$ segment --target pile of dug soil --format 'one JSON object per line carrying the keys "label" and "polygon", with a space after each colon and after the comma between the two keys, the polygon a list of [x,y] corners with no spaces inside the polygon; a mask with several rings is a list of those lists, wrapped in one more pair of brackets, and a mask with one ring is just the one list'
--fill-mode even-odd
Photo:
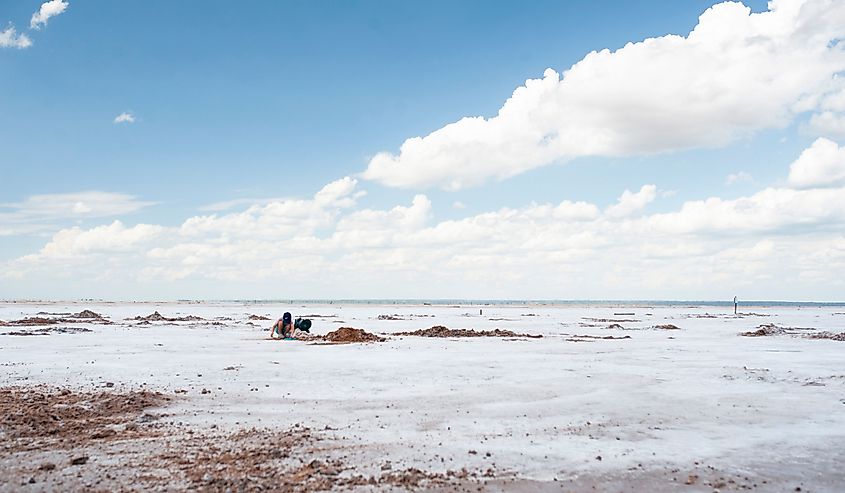
{"label": "pile of dug soil", "polygon": [[421,329],[410,332],[400,332],[395,335],[407,336],[436,337],[444,338],[455,337],[516,337],[542,338],[542,335],[520,334],[509,330],[495,329],[491,331],[477,331],[473,329],[450,329],[444,326],[434,326],[428,329]]}
{"label": "pile of dug soil", "polygon": [[[752,337],[756,337],[780,335],[798,335],[806,332],[807,331],[815,331],[815,328],[789,327],[783,327],[772,324],[763,324],[758,326],[757,330],[748,332],[740,333],[741,336]],[[828,338],[823,336],[823,332],[818,334],[808,335],[807,338]],[[815,336],[821,336],[823,337],[813,337]]]}
{"label": "pile of dug soil", "polygon": [[323,339],[330,342],[341,343],[375,342],[383,342],[387,339],[367,332],[362,329],[357,329],[349,327],[342,327],[325,335]]}
{"label": "pile of dug soil", "polygon": [[631,339],[631,336],[625,335],[627,336],[612,336],[610,335],[606,336],[584,335],[574,335],[573,338],[584,339],[591,339],[610,340],[614,340]]}
{"label": "pile of dug soil", "polygon": [[752,337],[758,337],[776,335],[784,334],[786,330],[773,324],[764,324],[759,326],[758,325],[758,329],[754,331],[745,332],[740,334],[741,336]]}
{"label": "pile of dug soil", "polygon": [[87,309],[78,313],[70,315],[69,318],[90,319],[100,319],[105,318],[100,314]]}
{"label": "pile of dug soil", "polygon": [[189,315],[184,317],[167,317],[163,316],[157,311],[149,315],[145,316],[138,316],[131,318],[125,320],[133,320],[145,322],[163,321],[166,322],[179,322],[202,321],[206,319],[198,316]]}
{"label": "pile of dug soil", "polygon": [[664,324],[662,325],[656,325],[653,327],[654,329],[667,330],[680,330],[680,327],[676,326],[672,324]]}
{"label": "pile of dug soil", "polygon": [[0,322],[0,325],[9,326],[21,326],[25,327],[32,326],[42,326],[53,325],[61,323],[69,323],[73,324],[84,323],[93,323],[95,324],[110,325],[114,323],[110,320],[96,313],[85,310],[76,314],[68,315],[63,318],[50,318],[39,316],[32,317],[6,322]]}
{"label": "pile of dug soil", "polygon": [[59,319],[55,319],[40,317],[29,317],[20,320],[10,321],[5,323],[5,325],[12,326],[37,326],[52,325],[58,323]]}
{"label": "pile of dug soil", "polygon": [[265,316],[257,315],[253,314],[248,317],[248,320],[270,320],[270,318]]}
{"label": "pile of dug soil", "polygon": [[91,332],[93,331],[90,329],[79,327],[40,327],[40,328],[28,330],[21,330],[3,333],[2,335],[19,336],[31,336],[50,335],[51,333],[72,334]]}
{"label": "pile of dug soil", "polygon": [[826,331],[821,333],[807,335],[806,337],[810,339],[825,339],[843,342],[845,342],[845,332],[835,333]]}

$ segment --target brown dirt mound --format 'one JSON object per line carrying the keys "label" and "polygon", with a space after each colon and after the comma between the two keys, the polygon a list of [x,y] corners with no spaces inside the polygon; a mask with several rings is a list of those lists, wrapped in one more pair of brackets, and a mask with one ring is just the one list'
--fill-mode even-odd
{"label": "brown dirt mound", "polygon": [[70,315],[69,318],[93,319],[100,319],[105,318],[100,314],[87,309],[78,313]]}
{"label": "brown dirt mound", "polygon": [[[60,323],[93,323],[107,325],[113,324],[113,322],[95,313],[87,310],[76,314],[69,315],[65,318],[48,318],[40,316],[30,317],[19,320],[11,321],[0,324],[6,326],[39,326],[54,325]],[[97,316],[88,316],[90,313]]]}
{"label": "brown dirt mound", "polygon": [[837,333],[830,332],[824,331],[826,332],[822,332],[805,336],[810,339],[825,339],[843,342],[845,342],[845,332]]}
{"label": "brown dirt mound", "polygon": [[270,320],[270,318],[265,316],[257,315],[253,315],[255,314],[248,316],[248,320]]}
{"label": "brown dirt mound", "polygon": [[15,331],[4,333],[1,335],[20,336],[30,336],[49,335],[52,333],[73,334],[91,332],[93,331],[90,329],[79,327],[41,327],[36,329]]}
{"label": "brown dirt mound", "polygon": [[131,318],[125,320],[133,320],[147,322],[159,321],[170,322],[178,322],[201,321],[205,320],[204,318],[197,316],[190,315],[183,317],[167,317],[163,316],[157,311],[149,315],[145,316],[138,316]]}
{"label": "brown dirt mound", "polygon": [[[804,333],[806,331],[814,331],[814,328],[790,327],[783,327],[772,324],[762,324],[758,326],[757,330],[748,332],[740,333],[741,336],[752,337],[756,337],[780,335],[796,335]],[[816,334],[805,336],[811,338],[817,338],[815,336],[823,335],[825,333]],[[818,337],[822,339],[827,337]]]}
{"label": "brown dirt mound", "polygon": [[680,330],[680,327],[676,326],[672,324],[664,324],[662,325],[655,325],[654,327],[655,329],[666,330]]}
{"label": "brown dirt mound", "polygon": [[473,329],[450,329],[444,326],[434,326],[428,329],[421,329],[410,332],[402,332],[396,333],[396,335],[409,336],[432,337],[439,337],[443,338],[454,337],[517,337],[542,338],[542,335],[521,334],[508,330],[496,329],[489,331],[477,331]]}
{"label": "brown dirt mound", "polygon": [[[0,389],[0,427],[5,437],[4,449],[9,450],[29,449],[41,441],[55,442],[53,446],[70,447],[92,440],[118,436],[117,425],[133,424],[145,409],[162,405],[168,399],[158,393],[139,391],[124,393],[109,392],[91,393],[78,393],[44,387],[8,387]],[[120,433],[131,434],[132,426],[124,426]]]}
{"label": "brown dirt mound", "polygon": [[325,335],[323,339],[330,342],[343,343],[372,342],[383,342],[387,339],[367,332],[362,329],[357,329],[349,327],[342,327]]}
{"label": "brown dirt mound", "polygon": [[759,337],[766,336],[777,335],[785,333],[784,329],[773,324],[765,324],[759,326],[757,330],[753,331],[745,332],[740,334],[741,336],[752,337]]}
{"label": "brown dirt mound", "polygon": [[54,319],[41,317],[29,317],[19,320],[7,322],[6,326],[7,325],[16,326],[35,326],[52,325],[58,323],[58,319]]}
{"label": "brown dirt mound", "polygon": [[586,339],[591,339],[612,340],[631,339],[631,336],[605,336],[583,335],[574,335],[573,338]]}

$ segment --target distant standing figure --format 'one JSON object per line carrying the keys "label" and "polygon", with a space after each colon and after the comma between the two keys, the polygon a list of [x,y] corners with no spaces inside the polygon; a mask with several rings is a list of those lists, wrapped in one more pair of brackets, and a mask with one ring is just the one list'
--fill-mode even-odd
{"label": "distant standing figure", "polygon": [[733,300],[734,304],[734,314],[737,315],[738,301],[737,296],[735,296]]}

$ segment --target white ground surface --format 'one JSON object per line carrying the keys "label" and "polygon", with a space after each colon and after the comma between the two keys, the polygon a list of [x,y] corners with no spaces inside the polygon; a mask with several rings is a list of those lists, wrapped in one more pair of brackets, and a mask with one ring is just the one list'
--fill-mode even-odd
{"label": "white ground surface", "polygon": [[[0,303],[0,320],[14,320],[44,312],[76,312],[88,308],[111,318],[117,325],[74,324],[94,329],[91,333],[24,337],[0,335],[0,386],[50,384],[90,390],[114,381],[116,388],[145,387],[166,392],[189,391],[167,410],[173,420],[201,426],[291,426],[296,423],[331,432],[366,469],[385,462],[434,470],[490,467],[542,482],[617,475],[634,470],[678,470],[682,481],[688,472],[708,467],[772,490],[845,491],[845,342],[784,336],[750,338],[737,335],[765,323],[845,332],[845,308],[741,307],[761,315],[734,317],[714,307],[584,306],[478,306],[190,304]],[[452,328],[504,329],[545,335],[543,339],[505,340],[490,338],[454,339],[395,337],[377,344],[321,345],[266,340],[268,321],[246,326],[250,313],[279,318],[284,311],[313,316],[316,335],[345,325],[385,334],[440,325]],[[167,316],[232,317],[220,327],[201,322],[136,326],[122,319],[155,311]],[[632,336],[627,340],[566,341],[573,334]],[[586,317],[640,320],[620,323],[625,329],[606,329],[610,322],[590,322]],[[379,314],[397,314],[406,320],[377,321]],[[668,331],[649,328],[666,322],[682,329]],[[719,318],[695,318],[709,311]],[[0,326],[0,333],[20,329]]]}

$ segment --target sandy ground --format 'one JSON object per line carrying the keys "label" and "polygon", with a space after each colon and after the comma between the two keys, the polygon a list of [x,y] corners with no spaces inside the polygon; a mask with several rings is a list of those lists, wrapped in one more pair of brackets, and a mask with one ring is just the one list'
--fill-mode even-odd
{"label": "sandy ground", "polygon": [[[0,472],[0,491],[156,490],[259,491],[375,490],[382,491],[845,491],[845,341],[845,307],[745,307],[738,318],[714,307],[592,306],[484,306],[196,304],[0,303],[0,406]],[[285,311],[313,319],[313,334],[323,336],[342,327],[359,328],[386,338],[384,342],[337,344],[335,340],[269,341],[266,328]],[[103,318],[79,318],[75,316],[87,308]]]}

